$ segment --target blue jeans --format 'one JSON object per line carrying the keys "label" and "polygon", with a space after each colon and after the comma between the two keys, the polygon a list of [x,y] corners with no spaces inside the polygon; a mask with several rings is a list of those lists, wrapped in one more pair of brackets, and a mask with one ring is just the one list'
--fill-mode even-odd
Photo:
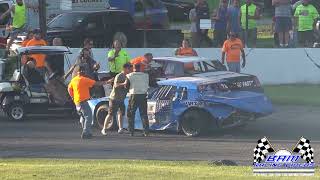
{"label": "blue jeans", "polygon": [[227,62],[228,67],[229,71],[233,72],[240,73],[240,61],[238,62]]}
{"label": "blue jeans", "polygon": [[82,125],[83,129],[83,133],[86,134],[92,134],[91,128],[92,124],[92,112],[90,108],[89,103],[86,101],[82,102],[81,101],[80,105],[77,105],[77,111],[80,112],[80,122]]}

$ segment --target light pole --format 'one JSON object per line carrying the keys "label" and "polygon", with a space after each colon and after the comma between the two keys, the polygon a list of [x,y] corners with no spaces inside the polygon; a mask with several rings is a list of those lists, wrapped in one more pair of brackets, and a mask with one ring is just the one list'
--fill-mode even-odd
{"label": "light pole", "polygon": [[39,23],[41,34],[44,40],[46,38],[47,30],[47,23],[46,6],[46,0],[38,0],[39,8]]}

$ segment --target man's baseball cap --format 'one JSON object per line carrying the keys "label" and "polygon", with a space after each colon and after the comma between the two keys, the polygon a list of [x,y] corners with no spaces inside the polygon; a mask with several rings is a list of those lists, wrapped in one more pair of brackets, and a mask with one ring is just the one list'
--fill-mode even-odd
{"label": "man's baseball cap", "polygon": [[123,65],[123,68],[132,68],[132,64],[128,63],[127,63]]}

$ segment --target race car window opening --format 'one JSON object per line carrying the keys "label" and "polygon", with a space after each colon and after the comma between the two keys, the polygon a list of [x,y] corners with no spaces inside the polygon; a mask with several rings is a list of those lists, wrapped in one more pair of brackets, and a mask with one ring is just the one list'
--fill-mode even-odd
{"label": "race car window opening", "polygon": [[204,68],[205,66],[205,71],[208,72],[217,71],[218,70],[216,66],[215,65],[214,61],[211,61],[212,64],[211,64],[208,62],[203,62]]}
{"label": "race car window opening", "polygon": [[157,89],[154,93],[151,99],[154,100],[172,100],[175,96],[175,92],[176,94],[177,88],[174,86],[164,86],[160,87],[158,90]]}
{"label": "race car window opening", "polygon": [[188,96],[187,88],[185,87],[180,87],[177,91],[177,99],[182,100],[187,100]]}
{"label": "race car window opening", "polygon": [[[1,3],[3,4],[0,4],[0,15],[1,15],[6,12],[9,8],[9,4],[5,3]],[[10,14],[9,16],[8,16],[2,20],[1,18],[0,23],[0,25],[5,25],[9,24],[9,22],[11,18]]]}

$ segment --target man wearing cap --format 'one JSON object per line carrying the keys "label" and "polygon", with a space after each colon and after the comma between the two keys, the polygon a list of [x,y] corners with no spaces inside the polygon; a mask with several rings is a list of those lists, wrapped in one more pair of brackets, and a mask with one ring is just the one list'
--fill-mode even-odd
{"label": "man wearing cap", "polygon": [[127,79],[125,83],[128,88],[129,86],[129,94],[130,94],[127,114],[128,118],[129,130],[132,137],[134,134],[135,114],[137,110],[138,109],[139,109],[142,125],[143,123],[143,136],[148,136],[149,134],[149,123],[147,113],[147,93],[149,86],[149,75],[145,73],[141,72],[140,65],[141,64],[138,64],[134,65],[134,70],[135,71],[127,75]]}
{"label": "man wearing cap", "polygon": [[79,113],[80,111],[81,115],[80,120],[81,125],[82,123],[83,129],[81,137],[83,139],[87,139],[92,138],[91,126],[92,124],[92,114],[88,101],[90,98],[90,89],[94,86],[101,86],[108,83],[109,82],[96,82],[96,81],[86,77],[85,74],[85,68],[84,66],[80,66],[78,71],[78,75],[73,78],[69,84],[68,89],[68,91],[74,102]]}
{"label": "man wearing cap", "polygon": [[124,100],[126,97],[128,91],[126,87],[125,80],[126,82],[126,75],[130,73],[131,71],[132,65],[129,63],[127,63],[123,65],[123,69],[121,73],[117,74],[114,80],[114,83],[112,91],[109,97],[109,107],[108,114],[106,118],[104,123],[104,127],[101,132],[105,137],[107,134],[106,130],[107,128],[107,124],[111,121],[114,116],[114,115],[118,113],[118,128],[119,126],[118,133],[120,134],[125,132],[124,128],[123,127],[123,117],[125,114],[125,107]]}
{"label": "man wearing cap", "polygon": [[153,57],[152,53],[146,53],[144,56],[140,56],[135,58],[131,60],[131,64],[133,65],[140,64],[140,68],[141,72],[145,72],[145,70],[149,68],[150,64],[153,59]]}
{"label": "man wearing cap", "polygon": [[229,71],[240,73],[240,55],[242,55],[243,62],[242,63],[242,68],[244,68],[246,64],[246,59],[243,45],[242,41],[238,38],[237,39],[237,34],[233,32],[230,32],[230,34],[229,39],[224,42],[222,50],[222,64],[226,63],[225,62],[225,56],[227,56],[226,59]]}

